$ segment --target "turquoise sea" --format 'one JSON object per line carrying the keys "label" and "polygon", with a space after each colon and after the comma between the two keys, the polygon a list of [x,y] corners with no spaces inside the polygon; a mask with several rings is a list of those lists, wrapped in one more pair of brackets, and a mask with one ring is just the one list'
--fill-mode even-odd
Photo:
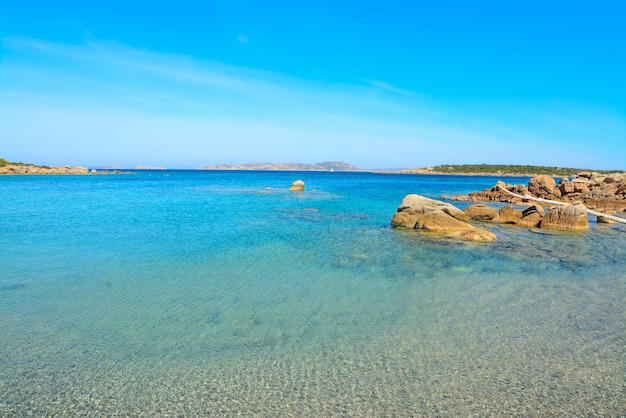
{"label": "turquoise sea", "polygon": [[[535,416],[626,417],[626,227],[592,223],[588,233],[559,233],[485,224],[500,240],[489,244],[462,243],[389,227],[390,219],[405,194],[418,193],[433,198],[483,189],[496,183],[497,178],[346,173],[201,171],[140,171],[134,174],[82,176],[0,176],[0,416],[289,416],[300,417]],[[305,193],[288,192],[289,185],[298,178],[306,183]],[[513,178],[507,183],[526,183],[528,178]]]}

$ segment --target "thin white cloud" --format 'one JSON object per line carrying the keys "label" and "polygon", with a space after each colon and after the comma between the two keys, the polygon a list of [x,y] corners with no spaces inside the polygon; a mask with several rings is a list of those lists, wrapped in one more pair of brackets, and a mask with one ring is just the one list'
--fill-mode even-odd
{"label": "thin white cloud", "polygon": [[394,93],[402,94],[406,95],[410,95],[414,94],[413,92],[399,88],[390,83],[384,81],[368,79],[365,79],[366,82],[373,87],[379,89]]}

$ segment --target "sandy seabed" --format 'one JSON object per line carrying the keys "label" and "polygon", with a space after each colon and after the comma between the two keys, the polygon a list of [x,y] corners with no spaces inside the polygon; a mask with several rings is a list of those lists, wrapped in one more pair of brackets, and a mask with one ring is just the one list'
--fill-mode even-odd
{"label": "sandy seabed", "polygon": [[[11,359],[5,359],[0,382],[0,416],[311,416],[398,416],[553,416],[626,417],[624,351],[624,326],[614,322],[608,325],[598,309],[592,309],[581,324],[580,318],[563,318],[562,330],[520,326],[519,333],[500,332],[498,320],[486,327],[476,327],[481,320],[468,320],[462,323],[439,318],[413,332],[408,328],[399,333],[320,342],[309,347],[261,347],[214,358],[185,359],[175,353],[161,358],[145,358],[139,353],[114,359],[103,350],[84,351],[78,343],[57,347],[66,360],[50,362],[48,347],[26,346]],[[623,331],[616,334],[605,331],[615,327]],[[570,332],[576,327],[586,327],[581,333]],[[521,323],[534,313],[529,311]]]}
{"label": "sandy seabed", "polygon": [[77,176],[4,179],[0,298],[0,417],[159,416],[373,417],[456,416],[626,417],[626,263],[624,230],[594,225],[585,233],[562,234],[485,224],[500,240],[488,246],[442,241],[436,237],[388,228],[389,219],[405,191],[424,191],[435,195],[476,188],[473,178],[446,179],[368,175],[317,176],[327,192],[298,194],[267,191],[264,186],[293,182],[291,174],[173,173],[169,176]]}

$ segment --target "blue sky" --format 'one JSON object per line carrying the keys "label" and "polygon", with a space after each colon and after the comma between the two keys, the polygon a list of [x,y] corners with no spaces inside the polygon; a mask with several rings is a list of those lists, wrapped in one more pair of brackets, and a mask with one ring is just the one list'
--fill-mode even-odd
{"label": "blue sky", "polygon": [[142,165],[188,168],[219,163],[344,161],[365,168],[421,167],[440,164],[504,163],[626,170],[626,4],[618,1],[397,2],[339,1],[198,1],[156,2],[14,1],[0,0],[0,157],[39,164],[136,167]]}

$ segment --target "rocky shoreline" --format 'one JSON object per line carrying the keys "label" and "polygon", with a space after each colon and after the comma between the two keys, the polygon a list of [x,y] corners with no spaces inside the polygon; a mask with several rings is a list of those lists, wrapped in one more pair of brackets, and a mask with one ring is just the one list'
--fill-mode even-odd
{"label": "rocky shoreline", "polygon": [[510,205],[498,208],[479,203],[468,206],[461,210],[450,204],[414,194],[406,195],[391,220],[391,226],[409,229],[420,230],[466,241],[489,242],[498,240],[494,234],[469,224],[468,220],[533,228],[550,229],[565,231],[580,231],[589,229],[589,216],[596,216],[597,223],[619,223],[626,224],[626,173],[617,173],[609,175],[581,171],[575,178],[562,178],[557,185],[553,177],[546,175],[541,175],[531,178],[527,185],[509,185],[499,180],[494,187],[478,192],[452,196],[451,200],[470,202],[500,202],[526,206],[523,210]]}
{"label": "rocky shoreline", "polygon": [[590,209],[595,209],[608,214],[626,212],[626,173],[615,173],[608,175],[592,172],[582,172],[571,178],[561,178],[557,184],[552,176],[541,175],[531,178],[527,185],[519,184],[513,185],[500,182],[491,188],[465,195],[454,195],[449,198],[455,201],[478,202],[486,202],[490,201],[523,204],[530,200],[512,196],[501,189],[503,189],[518,195],[527,195],[532,197],[551,200],[566,203],[580,202]]}
{"label": "rocky shoreline", "polygon": [[49,167],[45,166],[39,166],[27,164],[19,165],[11,164],[1,167],[0,168],[0,175],[85,175],[108,174],[122,174],[126,173],[119,170],[101,170],[91,169],[84,167],[72,167],[68,165],[64,166]]}

